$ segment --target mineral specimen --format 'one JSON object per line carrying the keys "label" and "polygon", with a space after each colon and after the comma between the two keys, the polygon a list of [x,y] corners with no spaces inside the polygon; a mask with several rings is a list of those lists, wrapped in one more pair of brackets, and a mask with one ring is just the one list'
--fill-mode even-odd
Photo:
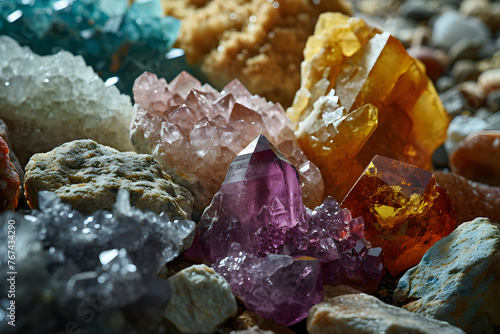
{"label": "mineral specimen", "polygon": [[137,79],[134,88],[134,97],[137,107],[131,127],[131,138],[137,152],[153,154],[173,180],[190,190],[195,198],[195,210],[201,213],[219,188],[230,163],[242,149],[261,133],[271,138],[297,168],[301,176],[305,204],[312,207],[321,203],[323,195],[323,182],[319,171],[315,165],[309,162],[298,146],[291,124],[280,105],[271,103],[260,97],[251,95],[236,79],[225,87],[221,94],[209,85],[201,85],[199,81],[184,71],[169,84],[163,79],[158,79],[154,74],[146,73]]}
{"label": "mineral specimen", "polygon": [[[17,157],[13,151],[11,147],[12,147],[12,145],[9,139],[9,132],[7,126],[4,121],[0,119],[0,137],[7,143],[9,150],[9,157],[11,161],[14,166],[16,171],[19,176],[19,178],[21,185],[22,186],[24,182],[24,169],[21,165]],[[18,197],[22,197],[22,193],[20,193]]]}
{"label": "mineral specimen", "polygon": [[310,308],[323,300],[323,288],[318,259],[307,257],[294,260],[291,256],[285,255],[271,254],[261,257],[242,251],[241,246],[234,242],[226,257],[220,258],[214,265],[215,271],[225,278],[231,286],[232,292],[245,303],[245,306],[265,318],[271,317],[277,322],[284,325],[292,325],[307,317],[307,313]]}
{"label": "mineral specimen", "polygon": [[446,190],[456,206],[457,214],[456,226],[466,222],[474,220],[477,217],[487,217],[493,222],[500,223],[500,187],[494,187],[471,181],[455,173],[451,173],[435,172],[437,183]]}
{"label": "mineral specimen", "polygon": [[76,55],[81,55],[85,60],[101,77],[109,85],[115,84],[124,93],[131,93],[133,83],[136,77],[145,71],[153,71],[174,77],[183,69],[181,60],[184,56],[182,50],[177,49],[168,54],[177,37],[180,24],[175,18],[162,15],[162,10],[159,0],[135,1],[129,7],[126,0],[101,1],[97,0],[75,1],[58,0],[28,1],[14,0],[0,8],[0,34],[16,39],[21,45],[29,46],[35,53],[43,55],[53,54],[61,50],[66,50]]}
{"label": "mineral specimen", "polygon": [[[17,213],[3,213],[0,217],[1,236],[6,236],[9,223],[15,226],[17,239],[16,248],[16,269],[19,279],[16,283],[16,310],[26,315],[26,320],[20,320],[15,329],[24,329],[28,332],[39,332],[42,328],[49,332],[56,329],[50,326],[64,326],[69,320],[85,324],[98,313],[130,304],[142,297],[148,289],[148,285],[159,268],[176,257],[185,239],[194,230],[195,222],[185,220],[172,220],[165,214],[157,215],[151,212],[145,212],[130,206],[128,192],[120,189],[112,211],[97,211],[87,217],[61,201],[54,193],[44,192],[39,193],[40,210],[24,216]],[[7,271],[0,272],[0,287],[5,291]],[[8,300],[5,293],[0,304],[1,310],[7,314]],[[7,250],[7,238],[1,237],[0,245]],[[7,251],[0,255],[0,263],[6,263]],[[168,288],[168,283],[164,280],[163,290]],[[2,331],[6,322],[2,321],[0,325]]]}
{"label": "mineral specimen", "polygon": [[251,92],[288,107],[291,104],[295,93],[300,86],[300,63],[303,59],[303,50],[308,36],[312,33],[319,14],[328,11],[339,11],[347,14],[352,12],[352,6],[348,1],[342,0],[313,1],[309,0],[281,0],[277,1],[247,0],[212,0],[196,1],[162,0],[166,13],[182,20],[179,38],[177,45],[186,51],[187,60],[192,64],[200,65],[202,71],[213,84],[219,89],[237,77]]}
{"label": "mineral specimen", "polygon": [[20,185],[19,176],[16,171],[14,166],[11,161],[9,157],[9,150],[6,142],[0,136],[0,212],[7,210],[13,210],[17,207],[18,201],[18,194],[20,189]]}
{"label": "mineral specimen", "polygon": [[426,253],[419,264],[411,269],[400,279],[394,295],[394,301],[405,309],[419,314],[448,322],[453,325],[459,327],[468,333],[494,333],[494,326],[500,326],[500,312],[498,295],[500,297],[500,226],[493,224],[487,218],[478,218],[461,225],[448,236],[438,241]]}
{"label": "mineral specimen", "polygon": [[495,186],[500,186],[500,131],[486,131],[474,133],[468,136],[465,139],[450,155],[450,170],[471,180]]}
{"label": "mineral specimen", "polygon": [[314,34],[309,38],[304,51],[305,59],[302,64],[301,87],[297,92],[293,106],[287,110],[287,114],[298,126],[297,135],[299,144],[306,154],[321,170],[325,183],[326,195],[343,198],[364,168],[376,154],[406,161],[424,169],[431,168],[431,154],[445,141],[448,117],[431,81],[426,77],[424,65],[408,56],[402,44],[388,33],[369,26],[360,18],[350,18],[339,13],[324,13],[319,18]]}
{"label": "mineral specimen", "polygon": [[365,237],[375,246],[381,247],[385,253],[384,264],[393,276],[417,264],[426,251],[437,241],[452,232],[455,228],[456,212],[454,205],[446,191],[437,185],[435,177],[432,173],[403,162],[380,156],[375,156],[357,182],[340,205],[350,210],[353,216],[361,216],[365,222]]}
{"label": "mineral specimen", "polygon": [[89,138],[120,150],[132,150],[129,137],[129,126],[134,111],[128,96],[120,95],[117,87],[107,87],[90,68],[86,66],[82,58],[74,56],[64,51],[52,56],[41,57],[32,53],[29,49],[20,47],[15,41],[6,36],[0,36],[0,116],[9,127],[13,148],[23,166],[33,154],[48,151],[68,141]]}
{"label": "mineral specimen", "polygon": [[55,192],[63,202],[69,203],[73,208],[83,213],[89,214],[97,210],[110,210],[115,202],[118,189],[123,188],[131,193],[131,205],[145,211],[151,211],[159,214],[163,212],[175,218],[184,219],[190,219],[193,202],[193,197],[186,189],[172,182],[170,178],[152,156],[139,154],[132,152],[121,152],[106,146],[100,145],[91,140],[76,140],[62,145],[49,152],[37,154],[32,157],[26,167],[25,182],[25,194],[32,208],[39,208],[38,192],[43,190]]}
{"label": "mineral specimen", "polygon": [[213,270],[205,265],[194,265],[179,272],[168,279],[172,296],[170,301],[164,312],[164,316],[174,325],[180,333],[214,333],[218,327],[231,317],[235,315],[237,311],[237,304],[230,287],[227,281]]}
{"label": "mineral specimen", "polygon": [[383,303],[375,297],[364,294],[351,294],[337,297],[314,306],[310,311],[307,321],[307,329],[309,334],[328,334],[332,333],[341,334],[361,333],[366,334],[391,333],[397,333],[432,334],[436,333],[451,334],[465,334],[465,332],[458,328],[451,325],[446,322],[433,319],[418,314],[412,313],[398,307]]}
{"label": "mineral specimen", "polygon": [[192,248],[186,254],[187,256],[213,262],[226,257],[233,242],[240,244],[243,251],[259,256],[271,253],[319,258],[324,282],[328,284],[351,284],[371,293],[377,288],[384,273],[379,248],[369,250],[363,239],[363,222],[361,218],[352,219],[349,210],[341,210],[334,198],[328,198],[312,211],[302,204],[298,175],[296,170],[276,148],[261,134],[244,150],[238,156],[230,165],[224,182],[205,211],[196,230],[197,235]]}

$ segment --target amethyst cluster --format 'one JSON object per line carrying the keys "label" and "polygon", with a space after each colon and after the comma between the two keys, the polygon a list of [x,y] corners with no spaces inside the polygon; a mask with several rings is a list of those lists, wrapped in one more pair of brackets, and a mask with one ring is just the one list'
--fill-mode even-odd
{"label": "amethyst cluster", "polygon": [[[197,230],[194,246],[185,254],[189,257],[214,263],[215,270],[226,278],[237,295],[252,309],[264,317],[272,316],[276,321],[289,325],[305,318],[310,307],[318,302],[318,293],[323,284],[311,284],[319,279],[329,285],[348,284],[367,292],[375,292],[385,271],[381,261],[381,249],[372,247],[364,238],[364,225],[361,217],[353,219],[348,209],[341,209],[337,202],[330,197],[312,211],[302,203],[299,177],[296,168],[261,134],[236,157],[230,165],[224,182],[203,214]],[[309,257],[309,270],[292,258]],[[287,319],[282,312],[290,307],[297,309],[292,319]],[[287,279],[271,279],[281,270],[287,271]],[[304,298],[305,285],[318,289],[305,293],[308,298]],[[286,288],[291,278],[295,289]],[[272,265],[273,260],[280,264]]]}

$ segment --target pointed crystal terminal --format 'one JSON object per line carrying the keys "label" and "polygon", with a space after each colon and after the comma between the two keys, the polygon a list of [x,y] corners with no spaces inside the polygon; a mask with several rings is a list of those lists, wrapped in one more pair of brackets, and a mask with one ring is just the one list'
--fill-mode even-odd
{"label": "pointed crystal terminal", "polygon": [[364,172],[342,203],[342,207],[349,209],[354,216],[361,216],[365,222],[365,237],[370,243],[383,249],[385,254],[384,263],[392,275],[396,275],[418,263],[426,251],[437,241],[452,232],[455,226],[456,210],[447,192],[436,184],[436,180],[434,174],[406,163],[380,156],[375,156]]}
{"label": "pointed crystal terminal", "polygon": [[325,181],[326,194],[343,199],[370,160],[377,154],[405,161],[427,170],[431,169],[431,155],[445,141],[449,118],[432,83],[426,75],[424,64],[408,55],[403,45],[389,33],[370,26],[361,19],[336,13],[324,13],[319,17],[314,35],[309,37],[304,53],[305,59],[301,67],[302,86],[297,92],[293,106],[287,110],[287,114],[298,126],[297,135],[300,146],[311,160],[320,168]]}
{"label": "pointed crystal terminal", "polygon": [[258,96],[254,96],[237,80],[232,81],[220,93],[209,85],[203,85],[187,72],[183,72],[169,83],[150,73],[145,73],[137,79],[134,88],[134,96],[137,108],[131,128],[131,138],[137,152],[152,154],[158,160],[166,172],[178,183],[189,189],[195,198],[195,210],[201,214],[221,185],[230,162],[259,134],[263,134],[272,140],[297,169],[306,164],[309,168],[300,169],[301,184],[306,205],[313,207],[321,203],[323,196],[323,183],[321,175],[317,167],[309,161],[299,147],[293,131],[293,124],[285,115],[283,108],[278,104],[273,104]]}
{"label": "pointed crystal terminal", "polygon": [[232,243],[238,243],[242,251],[258,256],[263,256],[270,253],[294,256],[309,256],[319,259],[325,283],[330,284],[351,284],[366,292],[374,292],[384,274],[380,249],[373,251],[363,238],[363,220],[359,218],[352,219],[349,210],[342,209],[334,199],[330,197],[312,211],[302,204],[301,190],[297,171],[277,149],[274,145],[261,135],[243,150],[230,165],[224,182],[205,211],[196,229],[197,233],[193,247],[186,252],[186,256],[212,263],[228,256]]}

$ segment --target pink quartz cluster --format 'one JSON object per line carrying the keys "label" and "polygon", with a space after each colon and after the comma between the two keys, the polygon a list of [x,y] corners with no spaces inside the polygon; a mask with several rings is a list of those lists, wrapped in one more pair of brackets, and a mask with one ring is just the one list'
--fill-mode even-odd
{"label": "pink quartz cluster", "polygon": [[310,162],[299,147],[293,131],[293,124],[286,116],[280,104],[273,104],[258,96],[252,96],[238,80],[231,81],[221,93],[207,84],[202,85],[199,81],[186,72],[182,73],[169,83],[153,74],[146,72],[137,79],[133,88],[136,110],[131,126],[131,139],[136,151],[153,155],[175,182],[179,183],[191,191],[195,198],[195,210],[201,213],[208,204],[221,185],[229,165],[239,152],[261,133],[270,138],[299,171],[304,202],[309,208],[320,204],[323,197],[323,180],[317,167]]}
{"label": "pink quartz cluster", "polygon": [[[229,283],[242,300],[255,298],[255,284],[260,285],[261,298],[268,295],[267,310],[278,322],[281,317],[281,309],[297,298],[293,293],[287,294],[284,285],[294,282],[299,290],[305,291],[301,275],[290,274],[285,281],[258,279],[263,274],[261,268],[262,262],[272,254],[318,259],[323,283],[334,285],[348,284],[367,292],[375,292],[385,272],[380,248],[372,248],[364,238],[364,224],[362,218],[352,218],[349,210],[341,208],[333,198],[327,197],[321,205],[310,211],[302,202],[300,185],[297,169],[261,134],[230,163],[224,182],[205,211],[196,229],[194,245],[184,254],[189,258],[215,263],[216,270],[227,275]],[[296,306],[298,314],[308,314],[302,312],[309,304],[300,302]],[[263,292],[276,289],[285,295],[273,300],[275,293]],[[245,274],[237,274],[240,267],[246,270]],[[246,261],[255,262],[255,265],[246,264]],[[274,274],[271,270],[268,279]],[[252,310],[253,305],[246,305]]]}

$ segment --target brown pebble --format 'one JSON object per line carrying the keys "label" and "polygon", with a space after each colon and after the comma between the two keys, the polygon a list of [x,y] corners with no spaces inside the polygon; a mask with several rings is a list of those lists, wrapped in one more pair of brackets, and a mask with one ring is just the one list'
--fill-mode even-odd
{"label": "brown pebble", "polygon": [[468,221],[472,221],[477,217],[487,217],[493,222],[500,222],[500,187],[494,187],[471,181],[455,173],[451,173],[435,172],[436,179],[439,185],[446,190],[456,206],[457,214],[457,219],[456,226]]}
{"label": "brown pebble", "polygon": [[235,330],[249,329],[256,326],[263,330],[268,330],[272,331],[277,334],[293,334],[294,332],[283,325],[276,323],[272,318],[268,319],[265,319],[254,312],[249,310],[246,310],[237,317],[233,319],[232,324]]}
{"label": "brown pebble", "polygon": [[478,83],[485,92],[487,94],[495,90],[500,89],[500,68],[495,68],[497,69],[490,69],[482,73],[481,74],[478,78]]}
{"label": "brown pebble", "polygon": [[479,182],[495,186],[500,186],[500,131],[485,131],[469,135],[465,139],[450,156],[450,167],[452,171],[465,177],[470,180]]}
{"label": "brown pebble", "polygon": [[326,300],[337,297],[337,296],[349,294],[357,294],[362,293],[362,292],[356,289],[346,285],[331,286],[325,285],[324,288],[324,299]]}

